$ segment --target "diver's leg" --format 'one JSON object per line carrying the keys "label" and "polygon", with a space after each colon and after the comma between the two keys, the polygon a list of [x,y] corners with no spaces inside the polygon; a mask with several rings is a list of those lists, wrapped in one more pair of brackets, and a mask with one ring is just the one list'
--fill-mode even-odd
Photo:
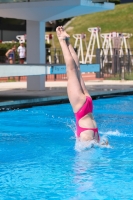
{"label": "diver's leg", "polygon": [[68,96],[71,104],[73,108],[74,112],[76,112],[80,109],[84,102],[85,102],[86,98],[83,92],[78,75],[75,62],[71,54],[67,44],[66,41],[66,34],[62,29],[62,27],[57,27],[56,32],[57,32],[57,36],[59,40],[60,45],[62,49],[63,54],[66,65],[67,75],[68,80],[67,87]]}
{"label": "diver's leg", "polygon": [[82,89],[84,93],[86,96],[90,96],[88,92],[82,77],[81,74],[79,61],[76,53],[69,41],[67,41],[68,47],[73,58],[76,64],[76,67],[77,71],[81,86],[82,86]]}

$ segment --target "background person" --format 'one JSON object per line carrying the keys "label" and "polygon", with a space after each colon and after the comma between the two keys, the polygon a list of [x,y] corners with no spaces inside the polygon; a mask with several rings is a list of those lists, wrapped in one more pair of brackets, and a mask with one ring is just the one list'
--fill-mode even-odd
{"label": "background person", "polygon": [[[7,57],[9,65],[10,64],[15,64],[15,55],[16,49],[16,45],[13,46],[13,47],[6,52],[5,56]],[[8,79],[9,81],[11,77],[8,77]],[[13,78],[14,80],[14,77]]]}
{"label": "background person", "polygon": [[15,56],[16,46],[14,45],[13,47],[6,52],[6,54],[5,54],[8,59],[8,63],[10,64],[14,64],[15,62]]}
{"label": "background person", "polygon": [[19,64],[24,64],[24,63],[26,56],[26,49],[24,45],[25,44],[21,42],[20,45],[17,50],[19,57]]}

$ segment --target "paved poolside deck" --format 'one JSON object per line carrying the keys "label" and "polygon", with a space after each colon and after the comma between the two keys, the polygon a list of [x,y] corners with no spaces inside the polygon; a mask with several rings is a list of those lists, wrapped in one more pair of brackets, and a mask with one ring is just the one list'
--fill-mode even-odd
{"label": "paved poolside deck", "polygon": [[[0,83],[0,111],[17,108],[27,107],[39,105],[44,105],[48,104],[59,103],[68,102],[67,91],[67,82],[65,81],[56,82],[52,81],[54,82],[46,82],[45,84],[46,88],[45,91],[27,91],[26,84],[28,83],[24,82],[8,82]],[[88,90],[93,98],[107,97],[110,96],[118,95],[133,94],[133,81],[108,81],[102,80],[104,81],[86,81],[86,85]]]}

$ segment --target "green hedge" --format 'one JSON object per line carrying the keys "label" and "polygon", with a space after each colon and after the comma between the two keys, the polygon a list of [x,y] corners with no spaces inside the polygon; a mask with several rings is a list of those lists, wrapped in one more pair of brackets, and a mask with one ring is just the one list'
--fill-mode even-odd
{"label": "green hedge", "polygon": [[[0,58],[1,56],[0,62],[5,62],[6,58],[5,56],[6,52],[10,49],[15,45],[17,49],[20,45],[20,43],[19,42],[15,43],[16,42],[12,43],[0,43]],[[50,48],[51,46],[51,44],[47,44],[46,42],[46,49]],[[15,57],[16,55],[16,61],[18,61],[18,56],[17,51]],[[47,57],[49,54],[49,53],[47,50],[46,53]],[[26,43],[24,44],[25,46],[26,48]]]}
{"label": "green hedge", "polygon": [[1,43],[0,44],[0,56],[5,56],[5,53],[15,45],[16,45],[17,48],[19,45],[19,43],[3,43],[5,44]]}
{"label": "green hedge", "polygon": [[120,4],[120,0],[110,0],[108,1],[116,4]]}

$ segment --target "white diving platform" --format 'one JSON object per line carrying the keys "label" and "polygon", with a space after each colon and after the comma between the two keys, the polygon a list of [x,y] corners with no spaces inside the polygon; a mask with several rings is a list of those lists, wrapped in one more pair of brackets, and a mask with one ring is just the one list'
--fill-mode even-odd
{"label": "white diving platform", "polygon": [[[45,55],[46,57],[45,38],[45,23],[49,21],[53,21],[64,18],[68,18],[92,13],[105,11],[114,9],[115,5],[114,3],[104,2],[107,0],[38,0],[33,0],[26,2],[19,0],[0,0],[0,17],[20,19],[26,20],[26,27],[27,45],[26,43],[27,51],[27,65],[0,65],[0,77],[15,76],[27,76],[27,90],[44,90],[45,88],[44,84],[45,74],[56,73],[66,73],[65,66],[60,67],[54,65],[52,68],[52,64],[49,68],[45,63],[46,61]],[[81,65],[81,71],[87,72],[97,72],[94,66],[90,65],[86,65],[86,67]],[[30,63],[34,63],[36,65],[30,65]],[[106,18],[106,12],[105,15]],[[52,71],[47,71],[50,70]],[[83,71],[82,70],[83,67]]]}
{"label": "white diving platform", "polygon": [[55,0],[46,0],[30,2],[13,2],[15,3],[6,2],[3,0],[0,4],[0,15],[1,17],[5,17],[12,18],[29,20],[36,21],[50,21],[64,18],[68,18],[71,16],[77,16],[87,14],[89,13],[100,12],[114,9],[114,5],[113,3],[105,2],[105,0]]}
{"label": "white diving platform", "polygon": [[[0,77],[4,77],[19,76],[36,76],[40,75],[57,74],[66,74],[66,68],[65,64],[59,65],[52,65],[40,64],[26,64],[22,65],[18,64],[19,65],[0,64]],[[100,65],[98,64],[80,64],[81,73],[82,72],[99,72],[100,70]]]}

